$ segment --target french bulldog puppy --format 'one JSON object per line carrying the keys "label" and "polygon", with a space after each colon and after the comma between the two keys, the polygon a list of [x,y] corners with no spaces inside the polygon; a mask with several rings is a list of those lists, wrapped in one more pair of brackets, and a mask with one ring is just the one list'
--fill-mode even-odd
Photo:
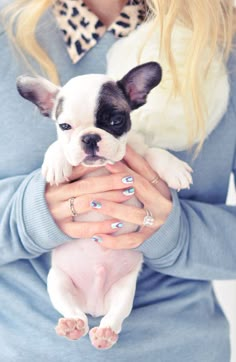
{"label": "french bulldog puppy", "polygon": [[[157,62],[149,62],[131,69],[120,81],[115,81],[106,75],[98,74],[92,74],[75,77],[62,87],[58,87],[42,77],[20,76],[17,81],[17,89],[22,96],[37,105],[41,113],[55,121],[58,138],[47,150],[42,168],[43,175],[50,184],[59,184],[68,180],[72,172],[72,167],[81,164],[91,168],[91,173],[85,177],[108,173],[104,165],[122,160],[125,154],[127,142],[145,157],[161,178],[165,180],[170,187],[177,189],[188,188],[192,181],[191,174],[191,168],[165,150],[152,148],[150,152],[147,145],[143,143],[142,137],[131,132],[130,112],[145,104],[149,92],[161,82],[162,73],[161,68]],[[92,345],[99,349],[108,349],[116,343],[124,320],[130,313],[133,305],[137,278],[142,267],[143,257],[141,253],[135,250],[110,250],[95,242],[91,239],[81,239],[63,244],[52,251],[52,264],[48,277],[48,292],[52,303],[55,308],[64,317],[59,319],[56,329],[57,333],[70,339],[78,339],[87,334],[89,330],[86,313],[96,317],[103,316],[99,326],[90,330],[89,334]],[[75,217],[75,221],[96,221],[106,219],[100,214],[92,211]],[[125,224],[119,233],[127,233],[137,230],[137,225]],[[127,203],[141,207],[140,202],[133,196]]]}

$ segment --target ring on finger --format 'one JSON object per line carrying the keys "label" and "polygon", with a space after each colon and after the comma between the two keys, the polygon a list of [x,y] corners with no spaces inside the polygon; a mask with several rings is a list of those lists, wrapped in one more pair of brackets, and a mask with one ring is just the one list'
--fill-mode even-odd
{"label": "ring on finger", "polygon": [[152,214],[150,210],[149,209],[145,209],[146,213],[146,214],[143,220],[143,226],[148,226],[148,227],[153,225],[155,220],[154,219]]}
{"label": "ring on finger", "polygon": [[145,209],[146,215],[144,216],[142,226],[139,227],[137,231],[141,231],[143,228],[144,227],[150,227],[154,224],[155,220],[150,210],[149,209]]}
{"label": "ring on finger", "polygon": [[150,182],[151,183],[154,185],[158,184],[160,180],[160,178],[157,174]]}
{"label": "ring on finger", "polygon": [[69,203],[72,216],[72,220],[74,221],[74,217],[78,216],[79,215],[76,210],[74,205],[75,197],[71,197],[69,200]]}

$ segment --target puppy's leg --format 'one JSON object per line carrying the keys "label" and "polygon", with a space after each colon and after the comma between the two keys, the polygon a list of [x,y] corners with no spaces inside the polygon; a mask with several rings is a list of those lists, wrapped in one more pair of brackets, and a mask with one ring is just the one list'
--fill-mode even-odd
{"label": "puppy's leg", "polygon": [[192,170],[190,166],[184,161],[180,160],[169,152],[163,149],[157,148],[150,148],[145,152],[144,156],[147,161],[150,165],[158,174],[168,185],[170,187],[174,189],[181,190],[179,189],[189,188],[192,183],[192,178],[191,174]]}
{"label": "puppy's leg", "polygon": [[136,286],[137,278],[142,266],[142,262],[140,262],[134,270],[118,281],[112,286],[108,292],[105,297],[105,302],[107,313],[102,319],[99,326],[94,328],[90,330],[89,334],[91,342],[93,346],[99,349],[106,349],[110,348],[117,342],[118,338],[118,333],[120,333],[124,319],[129,315],[132,309]]}
{"label": "puppy's leg", "polygon": [[78,288],[76,288],[69,276],[60,269],[56,267],[52,267],[49,272],[47,284],[48,292],[52,303],[55,308],[58,312],[64,316],[64,318],[60,318],[56,327],[56,331],[58,335],[66,337],[70,339],[78,339],[88,333],[88,322],[87,317],[83,311],[81,307],[83,303],[83,298]]}
{"label": "puppy's leg", "polygon": [[48,149],[45,155],[44,160],[42,167],[42,173],[47,182],[51,184],[51,185],[55,184],[57,185],[68,180],[72,172],[72,167],[65,157],[64,152],[61,145],[59,141],[55,141]]}

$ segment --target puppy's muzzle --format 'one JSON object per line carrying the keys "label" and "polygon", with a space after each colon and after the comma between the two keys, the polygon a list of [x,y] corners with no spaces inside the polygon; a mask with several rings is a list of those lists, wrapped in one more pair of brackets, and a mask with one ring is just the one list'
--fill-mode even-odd
{"label": "puppy's muzzle", "polygon": [[86,134],[82,136],[81,141],[84,152],[90,156],[95,156],[98,151],[99,151],[98,142],[102,140],[101,139],[100,135],[96,134]]}

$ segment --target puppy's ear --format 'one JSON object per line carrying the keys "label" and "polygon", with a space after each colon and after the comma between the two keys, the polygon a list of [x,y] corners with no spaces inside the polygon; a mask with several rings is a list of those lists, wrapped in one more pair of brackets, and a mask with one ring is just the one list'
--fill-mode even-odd
{"label": "puppy's ear", "polygon": [[146,103],[146,99],[149,92],[156,86],[160,83],[162,75],[162,70],[160,66],[157,62],[149,62],[138,66],[129,71],[121,80],[117,82],[118,86],[121,88],[125,95],[132,110],[138,108]]}
{"label": "puppy's ear", "polygon": [[39,109],[41,113],[45,116],[50,117],[54,104],[55,100],[60,88],[44,78],[40,77],[32,77],[27,75],[23,75],[19,77],[18,76],[16,86],[17,84],[17,89],[21,96],[35,104]]}

